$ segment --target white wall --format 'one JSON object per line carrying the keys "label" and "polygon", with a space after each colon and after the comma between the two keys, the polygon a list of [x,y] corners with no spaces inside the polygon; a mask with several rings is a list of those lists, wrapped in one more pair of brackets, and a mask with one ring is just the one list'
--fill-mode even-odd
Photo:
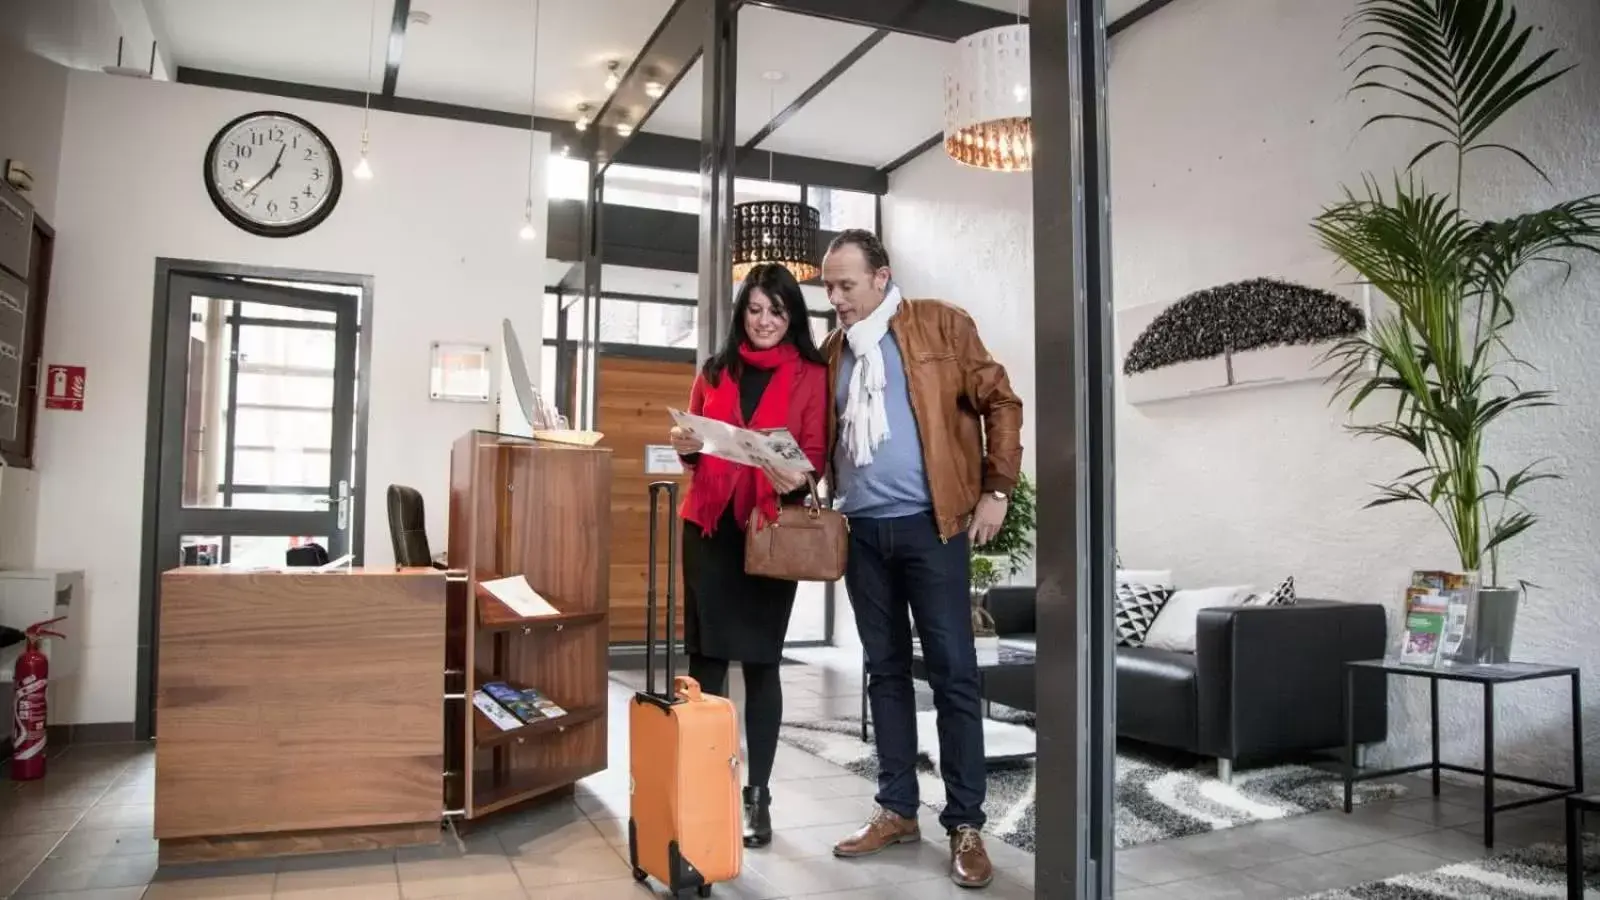
{"label": "white wall", "polygon": [[67,94],[68,70],[27,51],[19,44],[0,37],[0,84],[5,88],[0,97],[0,161],[14,159],[24,163],[34,178],[34,189],[26,196],[46,221],[54,223],[60,151]]}
{"label": "white wall", "polygon": [[[1365,169],[1386,175],[1421,144],[1414,137],[1382,129],[1355,136],[1371,107],[1344,97],[1340,26],[1352,3],[1293,0],[1180,0],[1113,41],[1109,88],[1115,305],[1120,308],[1173,299],[1193,290],[1251,276],[1278,275],[1326,286],[1340,279],[1306,223]],[[1454,567],[1440,527],[1421,509],[1362,510],[1374,482],[1392,477],[1412,465],[1405,452],[1349,436],[1322,383],[1314,382],[1117,410],[1118,545],[1128,565],[1172,568],[1183,584],[1272,583],[1293,573],[1304,595],[1387,603],[1394,632],[1399,589],[1414,567]],[[1520,658],[1582,665],[1589,698],[1600,696],[1600,608],[1593,589],[1600,580],[1600,506],[1600,366],[1591,350],[1600,339],[1600,266],[1586,259],[1565,287],[1548,278],[1524,288],[1512,346],[1543,370],[1525,383],[1559,387],[1562,408],[1509,421],[1488,447],[1490,461],[1509,468],[1548,455],[1567,480],[1528,494],[1546,521],[1504,554],[1505,573],[1539,583],[1522,610],[1515,651]],[[1031,183],[1028,177],[964,171],[935,150],[895,173],[884,206],[886,238],[907,293],[944,296],[969,307],[1030,406],[1041,396],[1033,384]],[[1578,70],[1501,126],[1500,135],[1531,152],[1550,173],[1554,186],[1488,155],[1468,169],[1468,199],[1487,215],[1509,213],[1600,189],[1600,6],[1578,0],[1520,0],[1521,15],[1542,27],[1534,42],[1559,41]],[[1503,765],[1553,777],[1566,777],[1568,700],[1562,683],[1543,683],[1501,691],[1499,759]],[[1412,761],[1426,751],[1426,695],[1415,685],[1395,688],[1389,755]],[[1447,757],[1477,759],[1480,706],[1476,692],[1445,688]],[[1588,761],[1595,763],[1600,735],[1589,728]]]}
{"label": "white wall", "polygon": [[[0,167],[6,159],[22,162],[34,178],[33,189],[26,196],[45,220],[54,223],[62,132],[66,106],[68,70],[31,53],[8,38],[0,37],[0,84],[6,88],[0,96]],[[0,472],[0,567],[21,568],[33,565],[37,528],[37,474],[31,470],[8,468]]]}
{"label": "white wall", "polygon": [[[45,352],[47,361],[88,366],[85,412],[43,412],[39,432],[39,566],[85,568],[88,578],[81,677],[62,722],[127,721],[133,719],[152,286],[157,256],[361,274],[375,278],[365,546],[369,565],[392,564],[383,493],[389,483],[413,484],[425,495],[430,536],[442,546],[446,534],[448,461],[451,442],[469,429],[495,426],[495,406],[431,402],[427,395],[430,341],[473,341],[499,348],[501,318],[513,319],[525,348],[540,347],[545,222],[536,241],[519,241],[528,158],[527,131],[375,113],[371,125],[372,182],[347,178],[342,201],[327,222],[305,236],[280,240],[258,239],[230,225],[213,209],[201,181],[202,156],[213,133],[234,116],[258,109],[281,109],[307,117],[332,138],[349,170],[359,153],[361,110],[74,71],[69,82],[56,222],[59,238]],[[547,136],[539,134],[533,175],[535,209],[543,211]]]}

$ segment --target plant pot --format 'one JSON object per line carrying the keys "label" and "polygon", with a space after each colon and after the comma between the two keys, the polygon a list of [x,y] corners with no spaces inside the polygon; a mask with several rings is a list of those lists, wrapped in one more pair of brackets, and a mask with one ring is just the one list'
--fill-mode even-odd
{"label": "plant pot", "polygon": [[1473,632],[1473,645],[1475,658],[1478,663],[1500,663],[1510,661],[1513,638],[1521,591],[1515,588],[1483,587],[1478,590]]}
{"label": "plant pot", "polygon": [[998,661],[1000,649],[1000,640],[998,635],[976,635],[974,641],[977,657],[977,662],[980,667],[990,667],[998,665]]}

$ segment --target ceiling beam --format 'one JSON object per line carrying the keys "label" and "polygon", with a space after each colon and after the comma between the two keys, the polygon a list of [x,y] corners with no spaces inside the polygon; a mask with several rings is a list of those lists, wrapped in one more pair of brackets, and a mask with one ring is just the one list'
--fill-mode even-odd
{"label": "ceiling beam", "polygon": [[[1108,25],[1106,36],[1108,40],[1145,18],[1174,2],[1174,0],[1147,0]],[[943,131],[925,140],[898,158],[882,167],[880,171],[887,175],[898,169],[932,148],[943,144]],[[806,0],[806,2],[829,2],[829,0]]]}
{"label": "ceiling beam", "polygon": [[854,48],[825,73],[746,142],[739,152],[741,156],[755,150],[767,138],[779,129],[790,119],[831,85],[857,62],[891,34],[887,29],[878,29]]}
{"label": "ceiling beam", "polygon": [[[618,86],[606,100],[595,116],[587,149],[593,154],[602,171],[613,160],[617,160],[632,138],[641,134],[643,126],[665,96],[670,92],[700,57],[710,9],[710,0],[676,0],[624,73]],[[651,84],[660,86],[659,96],[651,97]],[[618,134],[618,124],[627,126],[628,134]]]}
{"label": "ceiling beam", "polygon": [[394,4],[389,34],[382,91],[383,96],[390,97],[395,96],[411,9],[411,0],[394,0]]}
{"label": "ceiling beam", "polygon": [[[180,66],[173,79],[178,83],[357,108],[363,107],[364,92],[245,76]],[[881,194],[887,189],[887,175],[872,167],[793,155],[775,154],[772,161],[774,179],[786,182]],[[375,95],[369,99],[372,110],[527,130],[530,122],[527,114],[407,98]],[[625,164],[689,172],[699,172],[699,141],[658,134],[637,133],[615,160]],[[566,120],[539,117],[534,120],[534,129],[550,133],[553,148],[580,151],[587,136]],[[738,169],[739,177],[767,178],[766,159],[742,161]]]}
{"label": "ceiling beam", "polygon": [[1016,14],[956,0],[745,0],[747,5],[756,5],[775,10],[825,19],[929,39],[952,42],[974,33],[998,26],[1017,24],[1019,18]]}

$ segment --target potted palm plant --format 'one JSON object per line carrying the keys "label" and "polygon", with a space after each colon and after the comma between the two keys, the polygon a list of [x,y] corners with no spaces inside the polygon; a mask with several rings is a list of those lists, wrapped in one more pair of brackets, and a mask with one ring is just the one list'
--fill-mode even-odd
{"label": "potted palm plant", "polygon": [[[1569,268],[1581,254],[1600,252],[1600,194],[1583,197],[1500,219],[1478,218],[1469,209],[1463,170],[1470,157],[1485,164],[1525,166],[1549,181],[1533,158],[1492,134],[1502,118],[1570,70],[1555,63],[1556,51],[1529,49],[1535,28],[1519,24],[1514,6],[1501,0],[1360,0],[1350,22],[1354,92],[1380,94],[1393,104],[1362,125],[1413,128],[1424,143],[1389,184],[1371,176],[1316,218],[1313,225],[1325,248],[1389,303],[1367,332],[1340,341],[1332,351],[1336,392],[1352,413],[1372,401],[1385,403],[1382,419],[1350,425],[1356,433],[1402,443],[1416,452],[1416,465],[1380,487],[1371,507],[1414,501],[1430,508],[1448,532],[1463,572],[1477,574],[1480,583],[1473,639],[1481,662],[1507,659],[1521,589],[1501,583],[1500,550],[1539,521],[1523,501],[1523,489],[1540,480],[1559,477],[1536,460],[1515,469],[1498,468],[1484,459],[1485,436],[1521,411],[1554,403],[1550,390],[1522,388],[1514,376],[1524,363],[1509,346],[1516,305],[1548,284],[1516,279],[1528,267],[1540,263]],[[1418,171],[1425,159],[1447,165],[1447,188],[1432,187]]]}
{"label": "potted palm plant", "polygon": [[1035,494],[1030,480],[1023,472],[1014,486],[1002,525],[994,537],[985,546],[973,548],[970,567],[972,622],[980,659],[998,655],[998,637],[992,617],[984,607],[983,600],[989,589],[1024,570],[1033,555],[1033,536],[1036,523]]}

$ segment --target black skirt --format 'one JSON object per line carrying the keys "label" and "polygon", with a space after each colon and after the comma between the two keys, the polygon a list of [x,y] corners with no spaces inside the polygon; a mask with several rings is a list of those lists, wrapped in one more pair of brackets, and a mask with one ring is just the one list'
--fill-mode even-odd
{"label": "black skirt", "polygon": [[748,575],[744,571],[744,531],[730,511],[725,513],[712,534],[707,536],[696,523],[682,522],[685,607],[685,642],[688,653],[732,661],[773,664],[780,663],[798,583]]}

